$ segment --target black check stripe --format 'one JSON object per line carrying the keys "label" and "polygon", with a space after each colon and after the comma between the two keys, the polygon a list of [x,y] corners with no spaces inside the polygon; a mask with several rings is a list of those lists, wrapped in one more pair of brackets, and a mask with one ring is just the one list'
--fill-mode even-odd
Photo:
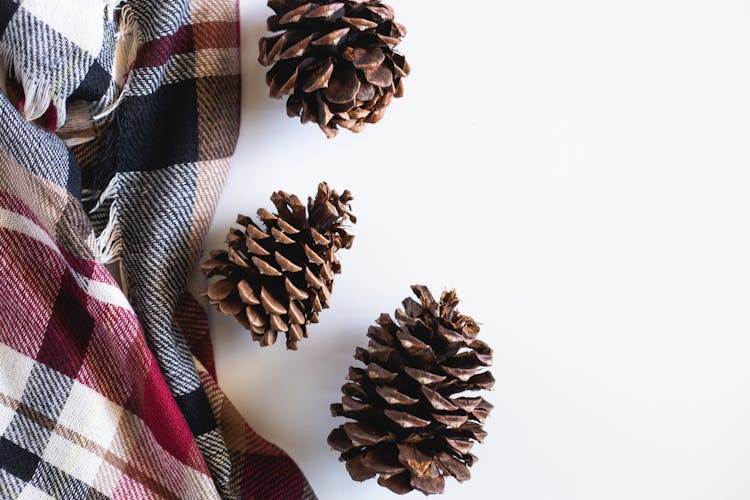
{"label": "black check stripe", "polygon": [[34,475],[41,458],[33,453],[7,439],[3,436],[0,440],[0,467],[20,480],[28,482]]}

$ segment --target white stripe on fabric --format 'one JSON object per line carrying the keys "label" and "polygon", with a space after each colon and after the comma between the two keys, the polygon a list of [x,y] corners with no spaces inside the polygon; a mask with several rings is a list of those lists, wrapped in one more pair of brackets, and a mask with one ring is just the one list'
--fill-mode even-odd
{"label": "white stripe on fabric", "polygon": [[105,4],[100,0],[58,0],[54,2],[47,0],[23,0],[21,7],[78,46],[95,56],[99,54],[103,43],[103,25],[102,21],[105,10]]}
{"label": "white stripe on fabric", "polygon": [[22,215],[0,207],[0,228],[5,228],[15,232],[23,234],[42,243],[59,254],[62,255],[54,240],[43,229],[30,219]]}
{"label": "white stripe on fabric", "polygon": [[88,288],[86,289],[86,293],[93,298],[101,302],[125,309],[131,312],[133,312],[132,308],[121,289],[116,286],[106,283],[93,280],[89,280]]}

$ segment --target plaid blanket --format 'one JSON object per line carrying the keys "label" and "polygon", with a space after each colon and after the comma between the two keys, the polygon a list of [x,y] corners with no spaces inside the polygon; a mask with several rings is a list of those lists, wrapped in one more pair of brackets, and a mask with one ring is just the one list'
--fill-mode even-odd
{"label": "plaid blanket", "polygon": [[304,477],[289,456],[251,431],[217,385],[206,314],[188,286],[228,169],[239,127],[238,7],[234,0],[130,0],[121,6],[111,0],[0,0],[0,211],[0,498],[315,498]]}

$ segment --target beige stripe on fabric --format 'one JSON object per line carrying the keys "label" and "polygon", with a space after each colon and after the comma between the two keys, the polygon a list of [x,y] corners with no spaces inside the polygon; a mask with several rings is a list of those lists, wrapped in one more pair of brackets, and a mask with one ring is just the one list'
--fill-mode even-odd
{"label": "beige stripe on fabric", "polygon": [[227,159],[211,160],[197,163],[196,195],[192,218],[191,235],[190,239],[199,243],[199,252],[202,247],[203,240],[210,226],[226,176],[230,168],[230,161]]}
{"label": "beige stripe on fabric", "polygon": [[[209,48],[195,51],[195,69],[197,78],[216,76],[235,75],[239,73],[239,52],[237,48]],[[236,106],[233,110],[236,114],[238,110]]]}
{"label": "beige stripe on fabric", "polygon": [[192,23],[196,23],[214,21],[237,22],[238,5],[234,2],[210,0],[191,0],[190,5],[190,12]]}
{"label": "beige stripe on fabric", "polygon": [[59,254],[60,252],[55,241],[49,235],[49,234],[40,227],[32,220],[18,213],[2,208],[0,208],[0,228],[6,229],[21,234],[36,240]]}
{"label": "beige stripe on fabric", "polygon": [[[161,484],[180,498],[198,498],[207,500],[219,498],[213,479],[206,474],[187,465],[164,450],[156,440],[151,430],[142,419],[131,412],[126,410],[123,414],[111,446],[112,451],[126,458],[128,463],[132,466],[136,466],[142,473],[152,477],[158,477]],[[194,451],[198,459],[202,461],[199,449],[195,446]],[[146,404],[155,404],[150,401]]]}
{"label": "beige stripe on fabric", "polygon": [[[197,89],[198,111],[199,160],[211,160],[230,157],[234,151],[240,123],[239,112],[238,114],[240,81],[239,77],[235,75],[227,75],[200,79],[196,81]],[[222,110],[221,114],[211,110]]]}
{"label": "beige stripe on fabric", "polygon": [[95,237],[88,218],[78,200],[69,193],[66,188],[60,186],[49,180],[30,172],[16,161],[6,150],[0,150],[0,190],[12,193],[27,205],[30,210],[38,217],[42,226],[55,237],[63,248],[79,258],[94,259],[98,254]]}
{"label": "beige stripe on fabric", "polygon": [[69,199],[69,194],[66,189],[49,180],[30,172],[16,161],[6,150],[0,149],[0,191],[6,191],[12,193],[27,205],[34,214],[39,218],[42,225],[50,234],[56,234],[55,228],[62,216],[67,206]]}

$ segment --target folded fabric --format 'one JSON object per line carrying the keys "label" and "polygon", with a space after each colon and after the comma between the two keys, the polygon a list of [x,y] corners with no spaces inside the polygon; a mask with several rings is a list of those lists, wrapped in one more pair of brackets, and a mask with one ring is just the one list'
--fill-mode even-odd
{"label": "folded fabric", "polygon": [[239,130],[239,39],[237,7],[235,0],[131,0],[123,4],[109,0],[0,0],[0,225],[0,498],[67,498],[315,498],[311,488],[291,458],[252,431],[217,386],[206,313],[188,287],[229,166]]}

